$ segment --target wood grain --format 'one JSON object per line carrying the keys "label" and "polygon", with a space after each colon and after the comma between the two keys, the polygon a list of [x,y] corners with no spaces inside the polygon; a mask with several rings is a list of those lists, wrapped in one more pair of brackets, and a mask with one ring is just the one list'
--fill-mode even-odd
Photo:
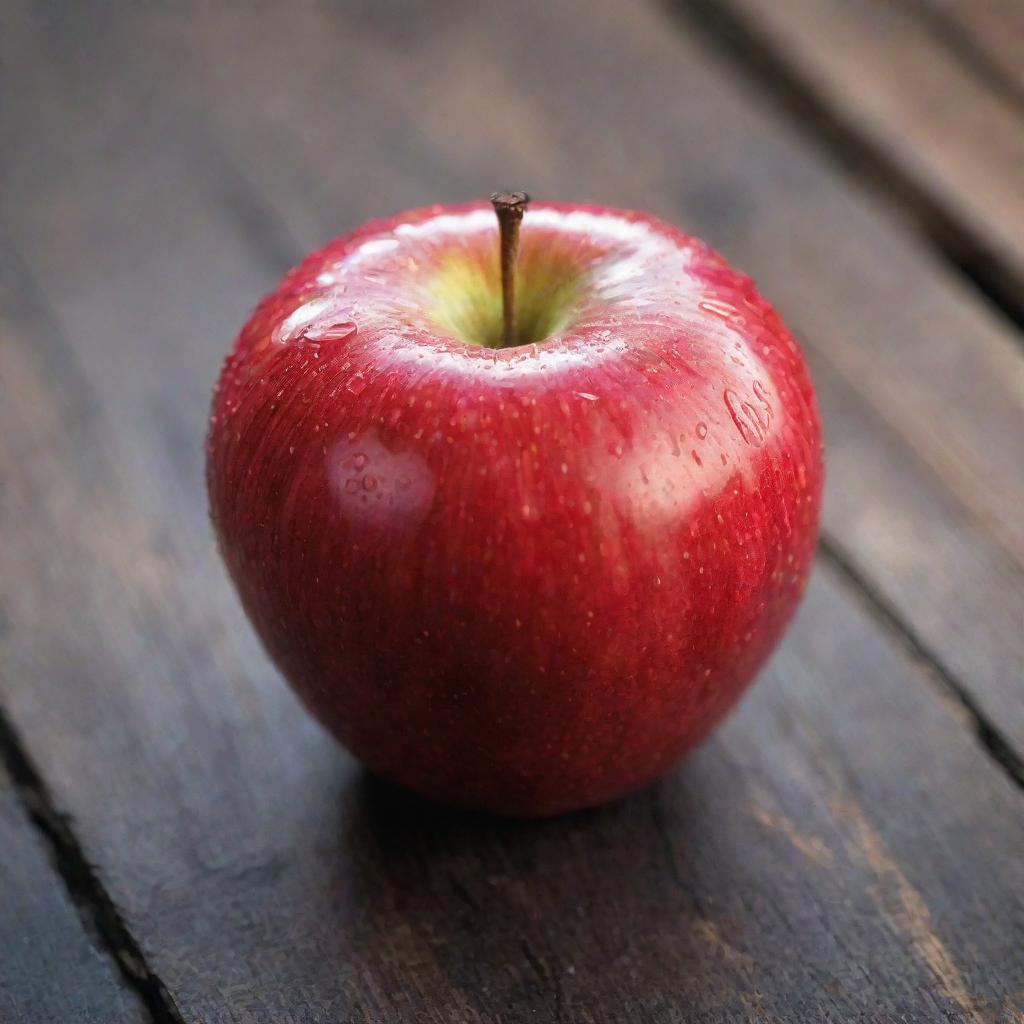
{"label": "wood grain", "polygon": [[61,880],[49,862],[42,839],[22,809],[9,776],[0,765],[0,951],[0,1020],[7,1024],[141,1024],[146,1018],[133,994],[123,987],[109,959],[83,928]]}
{"label": "wood grain", "polygon": [[[839,455],[852,517],[896,501],[903,526],[935,499],[941,537],[964,530],[964,553],[936,555],[983,578],[1006,545],[1010,493],[982,482],[1012,461],[1000,423],[1014,424],[1012,341],[936,266],[760,114],[657,17],[640,9],[528,5],[500,33],[468,5],[364,5],[338,11],[269,8],[258,18],[204,9],[140,9],[125,19],[75,6],[52,33],[20,10],[10,60],[23,100],[2,139],[21,133],[0,200],[7,238],[0,369],[9,399],[0,407],[0,533],[0,580],[8,623],[0,698],[35,753],[60,805],[71,810],[87,853],[187,1021],[284,1023],[329,1020],[1012,1020],[1024,1010],[1023,798],[849,582],[823,566],[790,638],[738,714],[691,761],[653,790],[613,807],[543,824],[512,824],[445,812],[366,778],[301,712],[259,652],[216,561],[205,520],[201,452],[208,389],[228,339],[254,298],[301,248],[372,212],[487,191],[499,170],[554,196],[579,194],[682,213],[772,282],[823,364],[831,418],[865,435]],[[960,358],[923,368],[899,409],[865,357],[844,352],[859,342],[895,374],[925,329],[936,351]],[[894,568],[871,528],[838,526],[909,594],[918,572],[945,616],[954,612],[916,548],[911,568]],[[977,399],[954,413],[944,445],[924,429],[943,402]],[[484,114],[480,98],[499,86],[509,96],[500,133]],[[888,290],[878,256],[915,299],[908,313]],[[884,468],[885,491],[853,486]]]}

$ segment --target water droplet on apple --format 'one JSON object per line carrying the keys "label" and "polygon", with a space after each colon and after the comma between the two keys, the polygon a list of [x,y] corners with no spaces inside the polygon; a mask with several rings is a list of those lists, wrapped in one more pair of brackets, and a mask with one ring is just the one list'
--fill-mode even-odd
{"label": "water droplet on apple", "polygon": [[361,373],[356,372],[349,380],[346,385],[347,390],[354,395],[360,395],[366,386],[366,382]]}
{"label": "water droplet on apple", "polygon": [[699,308],[711,314],[727,320],[732,319],[737,313],[735,307],[728,303],[717,300],[703,300],[698,303]]}
{"label": "water droplet on apple", "polygon": [[301,337],[313,342],[328,341],[338,341],[353,336],[357,331],[357,325],[349,320],[335,322],[328,321],[311,325],[303,330]]}
{"label": "water droplet on apple", "polygon": [[731,417],[739,430],[742,438],[746,443],[755,447],[759,447],[763,445],[765,437],[765,429],[762,425],[762,421],[752,403],[741,399],[733,389],[726,389],[724,393],[724,400]]}
{"label": "water droplet on apple", "polygon": [[773,415],[773,410],[768,398],[767,392],[765,387],[761,381],[755,381],[753,385],[753,390],[761,408],[755,407],[755,413],[759,422],[765,431],[769,428]]}
{"label": "water droplet on apple", "polygon": [[701,421],[697,425],[696,429],[697,437],[701,439],[706,438],[708,432],[708,428],[705,422]]}

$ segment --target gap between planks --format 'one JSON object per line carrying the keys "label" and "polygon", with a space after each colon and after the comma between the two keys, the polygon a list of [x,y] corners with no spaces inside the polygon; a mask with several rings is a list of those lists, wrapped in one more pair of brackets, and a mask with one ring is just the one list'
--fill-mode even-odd
{"label": "gap between planks", "polygon": [[868,139],[831,106],[789,62],[769,38],[730,4],[729,0],[662,0],[671,12],[707,37],[715,52],[744,78],[765,92],[769,98],[808,139],[846,171],[858,177],[895,212],[916,228],[939,256],[978,291],[994,309],[1020,332],[1024,332],[1024,279],[1001,261],[981,234],[935,199],[879,145]]}
{"label": "gap between planks", "polygon": [[990,758],[995,761],[1017,786],[1024,790],[1024,760],[1015,751],[997,727],[988,719],[972,696],[945,667],[940,659],[903,619],[881,592],[859,571],[854,562],[832,537],[823,531],[819,539],[818,552],[820,557],[836,570],[848,583],[867,610],[886,632],[897,640],[947,702],[956,717],[973,732],[978,742]]}
{"label": "gap between planks", "polygon": [[123,982],[138,998],[153,1024],[184,1024],[184,1020],[166,986],[149,966],[139,945],[129,932],[116,906],[89,862],[65,815],[56,808],[46,785],[12,726],[0,708],[0,759],[12,781],[16,796],[50,852],[54,868],[62,881],[85,931],[113,961]]}

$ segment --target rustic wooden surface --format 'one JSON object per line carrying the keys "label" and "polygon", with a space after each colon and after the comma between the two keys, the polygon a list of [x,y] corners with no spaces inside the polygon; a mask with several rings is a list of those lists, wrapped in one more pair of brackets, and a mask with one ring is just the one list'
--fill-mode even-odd
{"label": "rustic wooden surface", "polygon": [[[1008,284],[1022,279],[1020,164],[1004,158],[1024,136],[996,0],[932,8],[926,0],[894,3],[877,29],[873,5],[733,0],[711,13],[705,3],[528,2],[514,16],[467,1],[305,5],[46,5],[10,0],[0,14],[0,712],[0,748],[18,787],[0,781],[0,1020],[302,1023],[325,1021],[1024,1021],[1024,341]],[[498,184],[652,210],[705,236],[757,278],[804,342],[819,388],[830,452],[825,527],[818,569],[796,626],[743,706],[697,754],[652,790],[614,806],[542,824],[513,824],[443,811],[367,778],[299,709],[260,652],[219,566],[206,523],[201,451],[209,389],[227,344],[256,298],[306,249],[376,213],[484,194]],[[977,147],[965,125],[989,124],[996,135]]]}

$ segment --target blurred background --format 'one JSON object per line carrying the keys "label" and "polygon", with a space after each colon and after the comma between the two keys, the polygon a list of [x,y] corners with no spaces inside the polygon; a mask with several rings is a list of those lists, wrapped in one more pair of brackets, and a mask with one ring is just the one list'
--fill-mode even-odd
{"label": "blurred background", "polygon": [[[649,0],[613,0],[120,4],[2,1],[0,5],[0,734],[8,782],[0,774],[0,879],[8,904],[0,1002],[11,1020],[303,1021],[345,1019],[689,1019],[826,1019],[853,1019],[864,1005],[917,1019],[1018,1019],[1024,980],[1019,959],[1024,728],[1024,189],[1024,9],[1010,0]],[[219,567],[207,522],[202,449],[211,388],[225,351],[256,301],[302,254],[367,219],[415,206],[483,197],[498,188],[527,188],[535,197],[642,208],[703,237],[756,280],[803,344],[819,391],[829,452],[821,561],[806,612],[761,686],[687,769],[647,798],[532,832],[418,809],[400,816],[299,710],[266,662]]]}

